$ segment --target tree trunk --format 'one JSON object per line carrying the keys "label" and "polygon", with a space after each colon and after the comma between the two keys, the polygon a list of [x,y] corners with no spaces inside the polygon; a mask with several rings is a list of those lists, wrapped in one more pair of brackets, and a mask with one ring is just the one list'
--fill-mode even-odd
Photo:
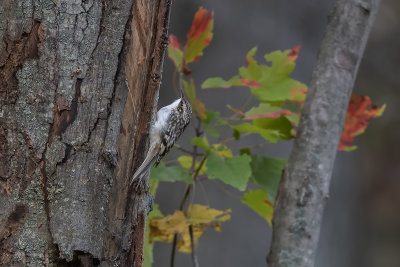
{"label": "tree trunk", "polygon": [[143,255],[143,242],[146,216],[152,205],[152,196],[147,192],[137,192],[128,186],[134,169],[142,160],[147,147],[149,123],[156,111],[163,56],[168,40],[167,34],[170,0],[137,1],[127,0],[2,0],[0,4],[0,266],[141,266]]}
{"label": "tree trunk", "polygon": [[292,151],[283,175],[276,202],[273,224],[273,235],[270,253],[267,260],[269,267],[304,267],[314,266],[314,258],[316,252],[325,201],[328,197],[330,180],[337,149],[354,81],[379,4],[379,0],[338,0],[330,16],[329,21],[314,70],[302,113],[302,117]]}

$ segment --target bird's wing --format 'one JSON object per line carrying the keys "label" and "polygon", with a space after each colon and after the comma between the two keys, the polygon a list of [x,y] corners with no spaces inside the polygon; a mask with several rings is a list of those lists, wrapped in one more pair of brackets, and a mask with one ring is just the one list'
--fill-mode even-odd
{"label": "bird's wing", "polygon": [[137,169],[132,178],[130,185],[136,180],[150,168],[152,164],[157,158],[157,156],[159,153],[160,148],[158,147],[151,146],[145,159],[138,169]]}

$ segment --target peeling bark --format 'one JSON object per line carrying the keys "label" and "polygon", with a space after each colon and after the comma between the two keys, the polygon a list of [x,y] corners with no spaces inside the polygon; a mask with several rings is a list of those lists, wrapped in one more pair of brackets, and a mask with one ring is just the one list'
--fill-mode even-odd
{"label": "peeling bark", "polygon": [[77,266],[141,266],[145,221],[152,204],[152,196],[146,192],[136,192],[128,187],[134,169],[141,161],[146,150],[149,123],[156,110],[164,50],[167,44],[167,31],[170,2],[166,0],[143,1],[121,0],[108,1],[78,0],[5,0],[0,3],[0,266]]}
{"label": "peeling bark", "polygon": [[270,252],[267,259],[269,267],[305,267],[314,266],[314,259],[317,247],[324,206],[329,193],[329,187],[334,161],[346,114],[348,104],[356,75],[379,4],[379,0],[338,0],[329,18],[329,22],[322,42],[302,113],[302,117],[292,151],[284,172],[275,204],[275,209],[273,221],[273,235]]}

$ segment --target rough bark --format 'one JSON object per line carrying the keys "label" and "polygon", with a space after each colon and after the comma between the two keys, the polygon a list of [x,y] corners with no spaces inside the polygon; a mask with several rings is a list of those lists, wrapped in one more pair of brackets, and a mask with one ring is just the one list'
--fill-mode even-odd
{"label": "rough bark", "polygon": [[0,2],[0,266],[93,266],[141,266],[143,252],[142,247],[146,217],[151,207],[152,199],[149,193],[135,192],[127,187],[136,164],[141,161],[146,148],[148,127],[156,106],[161,75],[163,55],[167,42],[167,31],[170,0],[141,1],[123,0],[5,0]]}
{"label": "rough bark", "polygon": [[273,235],[270,252],[267,259],[268,267],[304,267],[314,266],[314,257],[316,252],[324,206],[329,193],[329,186],[335,157],[354,81],[379,4],[379,0],[338,0],[330,16],[308,91],[296,140],[283,175],[276,202],[273,223]]}

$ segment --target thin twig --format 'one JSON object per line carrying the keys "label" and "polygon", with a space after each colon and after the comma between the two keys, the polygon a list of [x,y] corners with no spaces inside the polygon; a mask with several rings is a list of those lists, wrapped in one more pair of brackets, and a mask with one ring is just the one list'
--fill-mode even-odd
{"label": "thin twig", "polygon": [[[250,94],[244,103],[240,108],[240,109],[238,110],[243,111],[250,102],[252,98],[252,95]],[[223,118],[226,120],[239,120],[242,118],[238,118],[239,114],[235,112],[234,114],[233,114],[229,117],[227,118]]]}
{"label": "thin twig", "polygon": [[196,153],[196,152],[185,149],[179,146],[175,146],[177,150],[184,152],[184,153],[189,154],[193,156],[202,156],[205,154],[201,153]]}
{"label": "thin twig", "polygon": [[179,95],[179,89],[177,87],[177,83],[176,79],[177,81],[178,71],[176,67],[173,74],[173,76],[172,83],[174,91],[176,95]]}
{"label": "thin twig", "polygon": [[241,147],[230,147],[231,150],[239,150],[245,148],[251,149],[264,147],[264,146],[272,144],[267,142],[266,143],[254,144],[256,145]]}
{"label": "thin twig", "polygon": [[169,166],[173,164],[179,163],[178,162],[178,160],[169,160],[167,161],[163,161],[163,164],[168,167]]}
{"label": "thin twig", "polygon": [[242,196],[237,195],[233,193],[225,188],[224,184],[218,183],[220,182],[213,180],[215,181],[213,181],[217,188],[227,195],[233,198],[238,200],[242,199]]}
{"label": "thin twig", "polygon": [[174,234],[173,244],[171,253],[170,262],[170,267],[174,267],[174,261],[176,248],[177,238],[177,234]]}
{"label": "thin twig", "polygon": [[200,162],[200,163],[193,176],[194,183],[195,182],[197,181],[197,178],[201,169],[205,163],[206,160],[209,154],[208,151],[203,157],[201,161]]}
{"label": "thin twig", "polygon": [[[220,143],[224,143],[222,144],[226,143],[236,140],[235,137],[232,136],[232,137],[227,138],[220,141]],[[251,135],[253,133],[245,133],[241,135],[243,137]]]}
{"label": "thin twig", "polygon": [[210,203],[209,198],[202,182],[201,177],[199,177],[198,176],[197,181],[200,186],[200,187],[202,190],[204,197],[205,200],[207,204],[207,206],[210,206]]}
{"label": "thin twig", "polygon": [[194,267],[199,267],[198,259],[196,254],[195,252],[195,248],[193,232],[193,226],[191,225],[189,225],[189,231],[191,243],[191,248],[192,252],[191,252],[193,264]]}

